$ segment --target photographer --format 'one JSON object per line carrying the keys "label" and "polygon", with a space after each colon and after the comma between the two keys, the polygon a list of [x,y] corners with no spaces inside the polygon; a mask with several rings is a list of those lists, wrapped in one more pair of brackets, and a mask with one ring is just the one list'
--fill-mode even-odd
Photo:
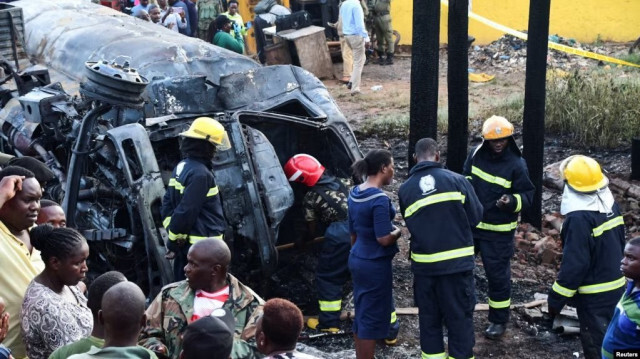
{"label": "photographer", "polygon": [[208,38],[212,39],[212,43],[215,45],[237,53],[242,54],[244,49],[244,46],[240,39],[241,35],[236,31],[235,36],[231,34],[232,22],[226,15],[219,15],[211,24],[209,28],[209,34]]}

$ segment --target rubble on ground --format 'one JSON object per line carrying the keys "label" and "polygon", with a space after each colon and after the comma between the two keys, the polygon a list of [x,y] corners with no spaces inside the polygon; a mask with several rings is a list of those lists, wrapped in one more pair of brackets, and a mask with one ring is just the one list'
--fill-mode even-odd
{"label": "rubble on ground", "polygon": [[[505,34],[499,39],[487,45],[478,45],[472,46],[469,50],[469,67],[476,72],[490,69],[493,73],[497,72],[502,74],[523,70],[526,64],[527,50],[526,41],[515,37],[511,35]],[[568,71],[601,65],[599,61],[565,53],[557,50],[549,49],[547,60],[548,67]],[[606,44],[584,44],[572,39],[564,38],[558,35],[550,35],[549,39],[554,42],[575,48],[592,52],[608,56],[615,57],[622,52],[627,50],[627,46],[623,44],[619,45]]]}

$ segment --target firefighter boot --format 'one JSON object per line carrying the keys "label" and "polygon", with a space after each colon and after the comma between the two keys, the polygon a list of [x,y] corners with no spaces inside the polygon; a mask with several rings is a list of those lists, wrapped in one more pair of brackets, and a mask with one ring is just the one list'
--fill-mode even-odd
{"label": "firefighter boot", "polygon": [[340,331],[340,329],[336,327],[330,327],[326,328],[319,325],[319,321],[318,318],[312,317],[307,320],[307,325],[310,329],[317,330],[323,332],[336,333]]}
{"label": "firefighter boot", "polygon": [[385,65],[385,61],[383,56],[384,54],[384,52],[378,51],[376,51],[378,56],[378,59],[376,63],[379,65]]}
{"label": "firefighter boot", "polygon": [[393,60],[394,54],[392,53],[387,53],[386,62],[385,60],[385,65],[392,65],[394,63]]}
{"label": "firefighter boot", "polygon": [[490,339],[497,339],[503,336],[506,330],[506,324],[490,323],[490,324],[484,333],[485,337],[489,338]]}

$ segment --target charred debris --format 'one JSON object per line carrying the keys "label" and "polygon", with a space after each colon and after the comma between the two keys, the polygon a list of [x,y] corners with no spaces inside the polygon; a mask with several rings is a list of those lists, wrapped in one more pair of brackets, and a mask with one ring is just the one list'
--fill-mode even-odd
{"label": "charred debris", "polygon": [[[152,296],[173,279],[170,263],[165,257],[164,242],[169,239],[163,227],[159,209],[172,169],[180,160],[178,134],[186,129],[195,118],[205,115],[214,117],[226,127],[233,149],[217,153],[214,163],[216,180],[220,188],[228,228],[225,237],[234,253],[234,271],[245,277],[263,277],[273,272],[277,265],[276,245],[292,241],[302,220],[295,200],[294,191],[285,177],[281,165],[290,156],[299,152],[307,152],[323,159],[335,174],[345,175],[352,161],[360,155],[354,136],[346,122],[340,118],[329,121],[323,109],[311,101],[300,88],[307,76],[320,83],[303,70],[288,66],[262,69],[228,76],[219,87],[208,82],[205,76],[187,76],[147,79],[130,66],[130,58],[120,56],[110,61],[89,61],[85,63],[85,80],[80,83],[78,95],[69,95],[59,83],[51,83],[47,69],[37,64],[18,73],[6,60],[1,64],[6,75],[3,84],[13,79],[16,87],[1,87],[0,134],[2,152],[16,156],[33,156],[45,163],[57,176],[45,185],[44,196],[63,204],[69,224],[82,232],[90,244],[90,278],[108,270],[120,270],[143,287]],[[225,111],[220,96],[233,98],[235,109],[246,107],[262,97],[263,111]],[[267,80],[275,76],[288,83],[285,91],[276,92],[277,85]],[[261,78],[263,84],[255,87],[255,80]]]}

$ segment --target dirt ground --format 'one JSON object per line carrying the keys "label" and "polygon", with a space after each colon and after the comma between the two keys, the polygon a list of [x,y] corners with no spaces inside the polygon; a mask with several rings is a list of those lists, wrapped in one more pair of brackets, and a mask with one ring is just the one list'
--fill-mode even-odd
{"label": "dirt ground", "polygon": [[[397,57],[393,66],[366,65],[363,72],[362,95],[351,97],[347,88],[336,80],[328,80],[324,82],[356,133],[363,153],[374,148],[387,148],[393,152],[396,165],[396,175],[394,183],[387,189],[397,203],[396,193],[399,186],[407,177],[407,139],[372,135],[364,136],[361,130],[366,123],[380,117],[408,117],[411,57]],[[561,336],[551,331],[551,324],[547,319],[528,320],[523,310],[513,309],[508,331],[502,339],[495,341],[486,339],[482,334],[488,323],[486,311],[475,312],[474,319],[476,337],[475,358],[584,358],[579,339],[575,336]],[[482,120],[476,116],[499,102],[524,92],[524,67],[497,75],[493,81],[486,83],[469,83],[470,124],[479,130]],[[547,293],[555,278],[557,271],[557,265],[541,265],[535,261],[529,260],[526,254],[517,249],[512,261],[512,304],[534,301],[534,292]],[[553,163],[572,154],[580,152],[596,157],[613,176],[628,177],[630,161],[627,150],[602,152],[573,148],[550,136],[545,145],[545,164]],[[401,328],[397,347],[388,347],[382,344],[378,346],[376,358],[414,358],[420,356],[418,317],[414,315],[399,316]],[[414,307],[412,277],[408,258],[408,234],[405,227],[403,238],[399,241],[400,253],[394,258],[394,296],[397,308]],[[335,358],[355,358],[352,339],[348,333],[344,335],[311,339],[303,342],[313,348],[304,348],[310,352],[315,348],[324,351],[324,357]],[[475,274],[478,303],[487,303],[487,283],[481,263],[478,259]],[[558,212],[560,193],[546,189],[543,195],[543,212],[548,213]],[[441,60],[440,70],[439,108],[447,110],[446,63]],[[333,65],[336,78],[341,78],[342,63]],[[306,314],[313,314],[313,303],[307,302],[307,306],[302,306]],[[471,133],[470,146],[477,144],[478,133]],[[441,150],[446,153],[445,136],[440,135]],[[350,332],[350,322],[346,321],[343,325],[346,332]],[[378,85],[383,88],[376,91],[370,88]],[[398,225],[404,227],[404,222],[398,221]]]}

